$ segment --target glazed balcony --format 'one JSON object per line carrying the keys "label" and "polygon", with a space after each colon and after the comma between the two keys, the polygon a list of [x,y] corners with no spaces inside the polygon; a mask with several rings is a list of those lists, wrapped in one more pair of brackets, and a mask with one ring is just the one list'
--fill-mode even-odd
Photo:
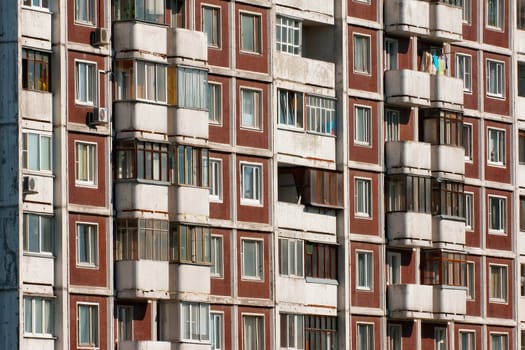
{"label": "glazed balcony", "polygon": [[168,129],[167,123],[168,107],[164,105],[135,101],[117,101],[114,105],[114,114],[116,132],[129,131],[127,130],[142,131],[149,133],[166,134]]}
{"label": "glazed balcony", "polygon": [[53,107],[52,99],[53,97],[51,92],[28,90],[20,90],[20,97],[21,101],[20,112],[22,117],[25,118],[32,119],[45,122],[51,122],[52,118]]}
{"label": "glazed balcony", "polygon": [[330,16],[334,17],[334,2],[332,1],[303,0],[276,0],[276,4],[294,8],[313,13],[321,14]]}
{"label": "glazed balcony", "polygon": [[113,36],[113,48],[115,52],[126,52],[133,51],[146,52],[158,55],[167,55],[167,30],[166,26],[157,24],[140,22],[131,20],[129,21],[120,21],[114,23]]}
{"label": "glazed balcony", "polygon": [[209,124],[208,123],[208,112],[203,110],[187,109],[186,108],[170,107],[168,113],[168,134],[171,136],[185,136],[193,138],[208,139]]}
{"label": "glazed balcony", "polygon": [[136,180],[120,180],[115,183],[115,199],[114,199],[117,211],[141,210],[155,212],[168,212],[168,199],[169,187],[167,183],[163,183],[157,184],[137,182]]}
{"label": "glazed balcony", "polygon": [[296,55],[293,55],[276,51],[274,54],[273,66],[275,78],[299,83],[309,85],[319,86],[332,89],[335,87],[335,64],[330,62],[307,58]]}
{"label": "glazed balcony", "polygon": [[414,0],[387,0],[384,5],[384,12],[385,32],[400,35],[408,35],[427,36],[429,33],[429,3],[424,1]]}
{"label": "glazed balcony", "polygon": [[20,21],[21,23],[20,28],[22,36],[30,38],[34,38],[50,42],[46,45],[46,49],[51,49],[52,23],[52,13],[46,10],[36,10],[22,7],[20,13]]}
{"label": "glazed balcony", "polygon": [[277,301],[286,303],[299,304],[306,306],[312,306],[332,308],[337,308],[337,283],[324,281],[323,282],[314,280],[310,281],[304,278],[296,277],[294,278],[278,276],[276,283],[276,295]]}
{"label": "glazed balcony", "polygon": [[432,244],[432,217],[430,213],[408,212],[395,212],[387,213],[386,217],[387,231],[387,236],[389,240],[389,244],[395,246],[412,246],[427,247]]}
{"label": "glazed balcony", "polygon": [[336,234],[336,215],[329,215],[313,212],[308,212],[306,206],[302,204],[291,203],[279,201],[277,201],[276,216],[277,226],[280,228],[291,229],[301,231],[316,232],[334,235]]}
{"label": "glazed balcony", "polygon": [[391,141],[386,143],[386,160],[387,168],[390,172],[395,169],[404,170],[411,172],[414,170],[430,170],[431,164],[431,145],[428,143],[412,141]]}
{"label": "glazed balcony", "polygon": [[[175,215],[177,221],[193,221],[197,218],[206,219],[209,215],[209,189],[206,187],[180,186],[173,185],[175,186],[170,186],[169,199],[169,206],[170,220],[172,215]],[[160,197],[164,199],[168,197]]]}
{"label": "glazed balcony", "polygon": [[169,57],[177,57],[206,62],[207,60],[208,49],[207,46],[207,38],[205,33],[196,31],[193,31],[181,28],[170,28],[168,32],[168,37],[167,52]]}
{"label": "glazed balcony", "polygon": [[438,215],[432,217],[432,239],[434,242],[434,247],[444,247],[460,249],[465,245],[465,224],[464,220]]}
{"label": "glazed balcony", "polygon": [[52,255],[47,256],[27,255],[24,254],[22,261],[21,273],[23,282],[27,283],[45,285],[54,285],[54,265],[55,259]]}
{"label": "glazed balcony", "polygon": [[169,261],[141,260],[123,260],[115,262],[116,286],[119,298],[146,299],[169,299]]}
{"label": "glazed balcony", "polygon": [[429,33],[431,38],[445,42],[458,41],[462,41],[462,28],[463,24],[462,19],[462,7],[451,5],[439,2],[430,4],[430,11],[429,15],[430,23]]}
{"label": "glazed balcony", "polygon": [[448,145],[432,145],[431,150],[431,164],[432,172],[438,172],[454,174],[459,176],[463,176],[465,172],[464,151],[463,147],[452,146]]}
{"label": "glazed balcony", "polygon": [[181,264],[175,263],[171,263],[169,269],[170,282],[169,287],[171,292],[182,293],[202,294],[206,295],[210,293],[210,267],[205,265]]}
{"label": "glazed balcony", "polygon": [[463,106],[463,80],[453,77],[442,75],[430,75],[430,95],[431,105],[434,107],[458,110],[462,110]]}
{"label": "glazed balcony", "polygon": [[118,349],[121,350],[171,350],[171,343],[166,341],[123,341],[118,343]]}
{"label": "glazed balcony", "polygon": [[420,106],[424,107],[430,105],[430,77],[429,73],[412,70],[405,69],[401,70],[389,70],[385,72],[385,94],[387,103],[392,104],[409,107],[414,106]]}
{"label": "glazed balcony", "polygon": [[332,162],[336,162],[336,138],[331,136],[321,135],[282,129],[277,129],[275,137],[279,140],[276,145],[276,149],[278,153],[289,155],[294,155],[306,159],[319,159]]}

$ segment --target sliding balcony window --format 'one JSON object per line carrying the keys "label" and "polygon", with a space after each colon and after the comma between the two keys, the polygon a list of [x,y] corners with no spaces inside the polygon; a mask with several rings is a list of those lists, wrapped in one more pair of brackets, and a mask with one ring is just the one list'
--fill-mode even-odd
{"label": "sliding balcony window", "polygon": [[304,277],[304,262],[303,264],[304,254],[303,241],[301,240],[282,238],[284,239],[279,239],[279,272],[282,276],[299,277]]}
{"label": "sliding balcony window", "polygon": [[440,215],[465,219],[464,188],[463,183],[444,181],[439,181],[433,178],[432,185],[432,215]]}
{"label": "sliding balcony window", "polygon": [[176,223],[170,223],[170,243],[169,247],[170,255],[170,261],[182,263],[206,265],[211,265],[211,237],[209,227],[201,226],[192,226]]}
{"label": "sliding balcony window", "polygon": [[49,53],[26,49],[22,49],[22,89],[33,90],[48,92],[50,91],[50,55]]}
{"label": "sliding balcony window", "polygon": [[463,121],[463,115],[460,113],[435,109],[422,110],[423,120],[423,133],[422,141],[430,143],[434,145],[446,145],[462,147]]}
{"label": "sliding balcony window", "polygon": [[[208,348],[210,347],[209,342],[209,304],[197,303],[181,302],[180,307],[180,314],[181,332],[182,340],[186,340],[194,342],[204,342],[208,343]],[[193,345],[197,347],[199,345]]]}
{"label": "sliding balcony window", "polygon": [[150,62],[134,60],[120,60],[115,62],[116,76],[116,100],[143,100],[145,101],[164,104],[167,100],[166,91],[166,65]]}
{"label": "sliding balcony window", "polygon": [[167,261],[169,256],[168,233],[168,226],[169,224],[167,220],[149,219],[119,219],[117,222],[117,229],[115,245],[115,260],[137,260],[141,259],[163,261]]}
{"label": "sliding balcony window", "polygon": [[423,268],[421,272],[422,284],[429,285],[444,285],[466,287],[467,285],[467,269],[466,254],[437,251],[428,251],[422,253],[422,266]]}
{"label": "sliding balcony window", "polygon": [[312,242],[304,242],[304,250],[305,276],[311,278],[322,279],[337,280],[337,246]]}
{"label": "sliding balcony window", "polygon": [[289,53],[295,55],[301,55],[301,23],[299,20],[287,17],[281,16],[277,16],[276,21],[276,47],[277,51]]}
{"label": "sliding balcony window", "polygon": [[387,212],[402,212],[407,211],[412,212],[431,213],[431,178],[405,175],[391,175],[387,177],[386,190]]}
{"label": "sliding balcony window", "polygon": [[158,24],[165,24],[165,4],[164,0],[115,0],[114,8],[116,21],[136,20]]}
{"label": "sliding balcony window", "polygon": [[136,179],[158,181],[167,182],[169,179],[168,156],[168,145],[155,143],[138,141],[129,141],[119,142],[116,147],[116,170],[115,174],[117,179]]}
{"label": "sliding balcony window", "polygon": [[335,104],[335,100],[325,97],[306,95],[306,109],[307,131],[310,132],[335,136],[336,134],[336,123]]}
{"label": "sliding balcony window", "polygon": [[51,160],[52,156],[51,151],[51,135],[46,135],[38,133],[28,132],[23,132],[23,168],[25,169],[39,171],[51,171]]}
{"label": "sliding balcony window", "polygon": [[209,154],[208,149],[184,145],[176,146],[176,153],[177,183],[180,185],[185,185],[203,187],[208,187],[209,181]]}

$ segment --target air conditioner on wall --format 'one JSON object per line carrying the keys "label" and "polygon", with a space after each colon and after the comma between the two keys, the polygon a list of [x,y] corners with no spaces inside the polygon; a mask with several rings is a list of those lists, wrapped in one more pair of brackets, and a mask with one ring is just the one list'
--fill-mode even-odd
{"label": "air conditioner on wall", "polygon": [[89,122],[90,125],[106,125],[108,122],[108,112],[106,108],[95,107],[92,113],[90,113]]}
{"label": "air conditioner on wall", "polygon": [[37,178],[36,178],[32,176],[24,176],[23,179],[23,193],[26,194],[33,194],[38,193],[37,186],[37,182],[38,184]]}
{"label": "air conditioner on wall", "polygon": [[92,44],[95,46],[103,46],[108,45],[110,41],[109,34],[108,30],[105,28],[96,28],[95,32],[93,33],[93,37]]}

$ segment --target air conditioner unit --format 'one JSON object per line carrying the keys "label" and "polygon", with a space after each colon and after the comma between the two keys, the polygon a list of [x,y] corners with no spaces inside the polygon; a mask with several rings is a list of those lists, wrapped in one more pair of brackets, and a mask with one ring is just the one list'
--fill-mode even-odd
{"label": "air conditioner unit", "polygon": [[90,115],[89,125],[106,125],[108,122],[108,112],[106,108],[100,108],[96,107]]}
{"label": "air conditioner unit", "polygon": [[23,181],[23,193],[26,194],[33,194],[38,193],[37,186],[37,180],[35,177],[31,176],[24,176]]}
{"label": "air conditioner unit", "polygon": [[109,34],[108,30],[105,28],[96,28],[95,32],[93,33],[93,37],[92,44],[95,46],[103,46],[108,45],[110,41]]}

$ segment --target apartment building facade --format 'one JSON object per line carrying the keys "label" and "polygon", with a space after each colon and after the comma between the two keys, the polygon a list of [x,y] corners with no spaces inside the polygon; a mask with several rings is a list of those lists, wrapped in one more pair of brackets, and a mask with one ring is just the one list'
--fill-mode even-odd
{"label": "apartment building facade", "polygon": [[511,350],[525,345],[525,247],[523,243],[525,199],[525,0],[350,0],[346,1],[274,0],[230,1],[220,0],[27,0],[0,2],[0,174],[0,349],[193,349],[464,349]]}

